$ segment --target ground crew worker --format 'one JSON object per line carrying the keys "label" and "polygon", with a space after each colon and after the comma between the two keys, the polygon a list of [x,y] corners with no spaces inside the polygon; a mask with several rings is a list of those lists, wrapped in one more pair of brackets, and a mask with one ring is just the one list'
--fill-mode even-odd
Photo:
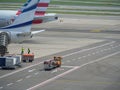
{"label": "ground crew worker", "polygon": [[22,46],[21,50],[21,54],[24,54],[24,48]]}
{"label": "ground crew worker", "polygon": [[30,49],[28,47],[28,54],[30,54]]}

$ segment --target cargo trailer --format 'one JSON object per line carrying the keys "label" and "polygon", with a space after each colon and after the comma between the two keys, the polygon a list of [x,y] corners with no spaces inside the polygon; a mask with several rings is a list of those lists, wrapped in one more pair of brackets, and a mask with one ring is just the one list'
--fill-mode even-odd
{"label": "cargo trailer", "polygon": [[5,57],[0,57],[0,67],[3,69],[14,69],[18,66],[21,67],[21,57],[19,56],[3,56]]}

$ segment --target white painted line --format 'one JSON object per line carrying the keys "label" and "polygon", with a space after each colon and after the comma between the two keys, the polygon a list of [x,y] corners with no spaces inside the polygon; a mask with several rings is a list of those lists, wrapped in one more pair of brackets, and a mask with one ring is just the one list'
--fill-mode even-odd
{"label": "white painted line", "polygon": [[112,44],[109,46],[114,46]]}
{"label": "white painted line", "polygon": [[120,53],[120,51],[112,54],[110,54],[104,57],[97,59],[93,61],[91,61],[80,66],[79,67],[79,68],[83,68],[82,67],[96,62],[102,61],[102,60],[115,55]]}
{"label": "white painted line", "polygon": [[28,72],[32,72],[36,70],[37,69],[30,69],[32,70],[28,70]]}
{"label": "white painted line", "polygon": [[77,58],[79,59],[83,58],[81,57]]}
{"label": "white painted line", "polygon": [[27,77],[26,75],[26,78],[30,78],[31,76],[32,75],[28,75]]}
{"label": "white painted line", "polygon": [[[65,67],[65,68],[73,68],[77,66],[61,66],[61,67]],[[78,67],[78,66],[77,67]]]}
{"label": "white painted line", "polygon": [[3,87],[0,87],[0,89],[3,89]]}
{"label": "white painted line", "polygon": [[24,79],[20,79],[15,82],[20,82]]}
{"label": "white painted line", "polygon": [[34,64],[24,68],[14,71],[10,73],[6,74],[2,76],[0,76],[0,79],[3,78],[7,77],[14,74],[27,69],[32,67],[43,63],[44,62],[39,62],[41,63]]}
{"label": "white painted line", "polygon": [[104,51],[107,51],[107,49],[104,49]]}
{"label": "white painted line", "polygon": [[85,58],[87,56],[82,56],[82,58]]}
{"label": "white painted line", "polygon": [[26,90],[36,90],[34,89],[45,85],[46,84],[59,78],[75,70],[79,68],[77,67],[75,67],[63,73],[53,77],[54,78],[51,78],[39,84],[32,87]]}
{"label": "white painted line", "polygon": [[58,71],[57,69],[56,69],[51,72],[52,73],[54,73]]}
{"label": "white painted line", "polygon": [[66,69],[61,68],[57,68],[58,71],[62,71]]}
{"label": "white painted line", "polygon": [[89,56],[91,56],[91,54],[86,55]]}
{"label": "white painted line", "polygon": [[29,88],[29,89],[26,90],[34,90],[39,87],[39,88],[50,82],[55,80],[63,76],[65,76],[65,75],[70,73],[74,71],[83,67],[87,65],[92,64],[96,62],[102,61],[104,59],[115,55],[120,53],[120,51],[112,54],[110,54],[104,57],[97,59],[93,61],[91,61],[87,63],[80,65],[82,66],[77,66],[63,73],[56,76],[45,81],[34,86]]}
{"label": "white painted line", "polygon": [[[32,67],[43,63],[44,62],[39,62],[39,63],[31,65],[26,67],[12,72],[4,75],[0,76],[0,79],[3,78],[7,77],[14,74],[27,69]],[[63,56],[62,57],[72,56],[71,55],[75,54],[86,51],[90,50],[101,47],[114,43],[115,43],[115,41],[111,41],[113,42],[108,43],[98,46],[92,48],[86,49],[81,50],[73,53],[67,54]]]}
{"label": "white painted line", "polygon": [[75,52],[62,56],[63,57],[71,56],[72,55],[82,52],[87,51],[101,47],[114,43],[115,43],[115,41],[111,41],[113,42],[108,43],[98,46],[92,48],[80,50],[80,51]]}
{"label": "white painted line", "polygon": [[83,56],[84,58],[88,56]]}
{"label": "white painted line", "polygon": [[10,86],[14,83],[10,83],[8,84],[6,85],[9,86]]}
{"label": "white painted line", "polygon": [[40,72],[37,72],[33,74],[37,75],[40,74],[38,73]]}

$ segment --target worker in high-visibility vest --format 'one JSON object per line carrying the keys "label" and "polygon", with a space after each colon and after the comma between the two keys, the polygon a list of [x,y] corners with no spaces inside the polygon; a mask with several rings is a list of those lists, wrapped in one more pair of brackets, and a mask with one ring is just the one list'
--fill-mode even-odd
{"label": "worker in high-visibility vest", "polygon": [[24,54],[24,48],[22,46],[21,50],[21,54]]}
{"label": "worker in high-visibility vest", "polygon": [[30,54],[30,49],[28,47],[28,54]]}

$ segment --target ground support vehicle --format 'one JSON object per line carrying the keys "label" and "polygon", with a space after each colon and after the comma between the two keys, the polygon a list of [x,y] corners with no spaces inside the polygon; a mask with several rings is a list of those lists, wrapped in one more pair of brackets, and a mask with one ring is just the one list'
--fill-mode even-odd
{"label": "ground support vehicle", "polygon": [[22,57],[22,62],[30,62],[34,61],[34,54],[23,54]]}
{"label": "ground support vehicle", "polygon": [[44,61],[44,69],[46,70],[50,70],[61,66],[61,63],[62,57],[57,57],[55,56],[53,60],[50,60]]}
{"label": "ground support vehicle", "polygon": [[20,55],[18,56],[14,55],[16,56],[6,56],[0,57],[0,68],[5,69],[16,69],[16,67],[21,67],[21,56]]}

